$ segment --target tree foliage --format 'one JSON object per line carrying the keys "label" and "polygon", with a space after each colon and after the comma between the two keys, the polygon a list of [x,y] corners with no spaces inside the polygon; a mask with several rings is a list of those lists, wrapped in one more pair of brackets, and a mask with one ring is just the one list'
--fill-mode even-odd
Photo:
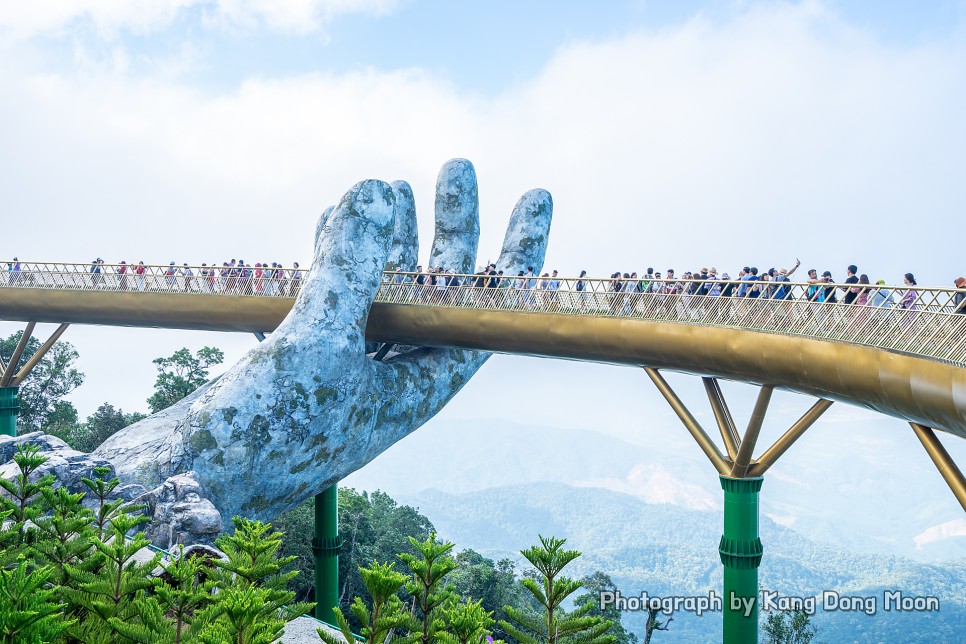
{"label": "tree foliage", "polygon": [[577,550],[563,550],[566,539],[539,536],[541,544],[520,551],[537,571],[537,579],[525,578],[520,581],[541,606],[541,613],[536,615],[510,606],[504,607],[509,619],[500,624],[509,635],[522,644],[612,644],[616,639],[607,633],[611,625],[609,621],[588,614],[592,605],[588,603],[577,607],[570,613],[562,609],[563,602],[583,585],[578,581],[561,575],[563,569],[581,554]]}
{"label": "tree foliage", "polygon": [[[359,626],[348,611],[352,598],[365,591],[359,568],[374,561],[403,563],[397,556],[404,553],[415,554],[415,549],[409,539],[425,540],[433,530],[431,522],[412,507],[399,504],[384,492],[358,492],[351,488],[339,487],[339,531],[344,543],[339,558],[340,604],[355,628]],[[311,548],[311,541],[314,531],[314,499],[308,499],[297,507],[277,517],[274,524],[285,536],[281,553],[295,556],[294,567],[304,573],[296,578],[292,587],[299,599],[308,600],[314,598],[313,578],[314,560]]]}
{"label": "tree foliage", "polygon": [[766,620],[762,627],[762,634],[768,644],[808,644],[813,641],[817,631],[811,624],[808,614],[800,610],[793,611],[773,611],[769,612]]}
{"label": "tree foliage", "polygon": [[21,445],[14,457],[18,472],[12,479],[0,479],[0,591],[0,644],[54,642],[58,644],[90,644],[232,642],[243,644],[277,642],[285,623],[312,607],[294,602],[294,593],[284,588],[298,572],[282,572],[292,560],[277,556],[282,536],[265,523],[235,519],[235,534],[222,536],[216,543],[226,555],[226,560],[195,561],[184,556],[183,550],[168,563],[165,575],[155,576],[161,562],[160,553],[150,551],[144,533],[135,530],[147,520],[138,507],[108,500],[119,480],[106,478],[109,468],[96,468],[92,479],[82,479],[93,497],[93,510],[83,505],[84,495],[53,487],[53,476],[37,477],[35,472],[46,460],[34,445]]}
{"label": "tree foliage", "polygon": [[169,407],[192,393],[209,379],[209,369],[224,362],[224,354],[220,349],[206,346],[192,354],[187,348],[180,349],[167,358],[158,358],[153,361],[159,371],[154,387],[154,393],[146,400],[153,414]]}
{"label": "tree foliage", "polygon": [[[72,417],[76,423],[76,411],[70,403],[62,399],[84,382],[84,375],[73,365],[80,355],[68,341],[57,341],[19,385],[18,397],[20,402],[18,421],[21,433],[61,428]],[[0,339],[0,356],[5,364],[9,364],[12,355],[23,334],[19,331],[4,339]],[[16,367],[21,369],[43,344],[35,337],[30,337]]]}
{"label": "tree foliage", "polygon": [[73,448],[83,452],[91,452],[99,446],[109,437],[125,427],[141,420],[147,416],[139,412],[127,413],[106,402],[99,406],[95,412],[89,416],[84,423],[75,424],[63,433],[57,435],[66,441]]}
{"label": "tree foliage", "polygon": [[421,542],[411,537],[408,540],[417,551],[417,555],[404,553],[399,556],[411,571],[411,579],[406,582],[406,590],[414,599],[414,605],[418,609],[419,621],[415,640],[424,644],[429,644],[437,639],[437,635],[445,626],[443,618],[444,605],[456,600],[455,591],[442,585],[443,579],[456,568],[457,564],[448,554],[454,547],[454,543],[437,541],[436,535],[433,531],[426,540]]}
{"label": "tree foliage", "polygon": [[581,579],[582,587],[586,592],[575,597],[574,604],[577,608],[582,608],[586,605],[590,605],[586,615],[593,617],[600,617],[610,622],[611,626],[607,634],[613,637],[615,644],[636,644],[639,640],[633,633],[629,633],[623,626],[621,622],[621,613],[611,604],[603,612],[600,608],[600,596],[603,591],[617,591],[616,586],[609,575],[601,571],[597,571]]}

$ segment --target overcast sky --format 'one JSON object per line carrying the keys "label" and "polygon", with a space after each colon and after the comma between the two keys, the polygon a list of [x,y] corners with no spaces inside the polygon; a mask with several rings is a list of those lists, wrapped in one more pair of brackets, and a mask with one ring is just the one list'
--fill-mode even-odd
{"label": "overcast sky", "polygon": [[[947,285],[966,271],[958,228],[966,201],[966,127],[966,3],[950,0],[927,2],[654,2],[643,0],[601,2],[398,0],[152,0],[0,3],[0,221],[0,257],[27,260],[134,262],[309,261],[314,224],[320,212],[361,179],[409,180],[416,194],[424,259],[432,238],[432,199],[437,171],[451,157],[469,158],[479,176],[482,228],[480,261],[496,257],[509,213],[521,193],[540,186],[554,195],[554,220],[546,266],[567,274],[714,266],[733,273],[747,263],[764,269],[802,263],[843,277],[846,264],[894,284],[911,270],[922,284]],[[532,388],[532,394],[505,397],[505,409],[492,409],[482,385],[472,384],[444,414],[454,418],[479,413],[563,423],[630,436],[640,429],[645,405],[664,405],[633,370],[504,358],[488,365],[484,383]],[[106,400],[129,411],[144,408],[155,375],[151,359],[184,346],[220,345],[232,363],[255,342],[250,336],[74,327],[64,336],[78,347],[88,382],[72,396],[83,417]],[[600,406],[614,389],[630,402],[640,387],[640,406]],[[586,392],[575,409],[570,391],[578,385]],[[882,419],[883,427],[903,431],[900,421]],[[20,327],[2,323],[4,335]]]}

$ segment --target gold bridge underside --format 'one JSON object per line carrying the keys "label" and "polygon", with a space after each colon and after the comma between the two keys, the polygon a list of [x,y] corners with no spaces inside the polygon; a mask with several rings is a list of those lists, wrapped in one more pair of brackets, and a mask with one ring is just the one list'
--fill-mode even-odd
{"label": "gold bridge underside", "polygon": [[[370,340],[424,346],[475,349],[505,353],[665,369],[751,383],[762,384],[855,405],[966,438],[966,370],[937,361],[863,346],[772,333],[638,319],[375,303],[370,314],[366,335]],[[283,298],[126,292],[83,292],[25,288],[4,290],[0,302],[0,320],[242,332],[270,332],[278,326],[291,309],[294,299]]]}

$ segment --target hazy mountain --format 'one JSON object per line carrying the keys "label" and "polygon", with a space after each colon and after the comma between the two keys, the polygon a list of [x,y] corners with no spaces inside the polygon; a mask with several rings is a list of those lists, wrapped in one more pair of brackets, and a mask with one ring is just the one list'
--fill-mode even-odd
{"label": "hazy mountain", "polygon": [[[585,574],[599,569],[609,573],[626,597],[646,590],[651,596],[702,595],[720,591],[722,579],[717,546],[722,529],[719,511],[691,510],[668,504],[650,504],[631,496],[602,489],[576,488],[557,483],[534,483],[456,494],[432,490],[410,495],[395,493],[397,500],[419,507],[445,538],[495,558],[508,557],[520,561],[519,550],[536,542],[537,534],[567,537],[568,545],[584,552],[571,575]],[[845,595],[875,599],[876,615],[859,612],[824,612],[820,607],[813,619],[823,642],[959,642],[966,629],[966,558],[932,566],[901,557],[853,553],[833,545],[813,541],[764,517],[760,526],[765,552],[760,578],[762,586],[785,596],[813,596],[830,589]],[[700,616],[678,613],[669,632],[660,634],[659,642],[716,641],[720,628],[720,612]],[[883,592],[895,590],[909,595],[938,597],[941,612],[885,612]],[[625,622],[640,630],[643,624],[641,614],[626,613]]]}
{"label": "hazy mountain", "polygon": [[[387,491],[393,495],[411,495],[430,488],[456,494],[501,486],[537,482],[560,482],[579,487],[601,488],[629,494],[644,501],[697,510],[720,509],[722,493],[716,473],[681,426],[669,426],[667,431],[652,434],[643,446],[585,430],[552,428],[485,419],[461,422],[434,421],[401,442],[345,481],[346,485]],[[847,433],[842,422],[818,424],[767,474],[761,497],[763,515],[811,539],[835,543],[852,551],[904,556],[927,562],[966,556],[966,521],[935,468],[908,433],[883,431],[880,425],[858,415],[846,418]],[[433,468],[413,468],[417,462],[433,462]]]}

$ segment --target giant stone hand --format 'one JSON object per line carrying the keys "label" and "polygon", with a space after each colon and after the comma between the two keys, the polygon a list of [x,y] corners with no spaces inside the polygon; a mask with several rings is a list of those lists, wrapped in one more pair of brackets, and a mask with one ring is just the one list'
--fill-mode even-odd
{"label": "giant stone hand", "polygon": [[[323,213],[317,228],[314,260],[290,314],[270,337],[249,352],[232,369],[176,405],[117,433],[94,452],[112,462],[122,480],[154,487],[170,476],[191,471],[224,517],[238,515],[268,520],[358,469],[433,417],[487,360],[487,353],[450,349],[415,349],[379,362],[367,356],[364,333],[368,314],[386,265],[414,271],[418,247],[414,200],[409,184],[368,180],[355,185],[336,206]],[[462,273],[474,273],[479,233],[477,180],[473,166],[466,160],[452,160],[441,169],[436,190],[436,230],[429,264]],[[533,189],[515,205],[497,266],[509,276],[532,265],[537,272],[543,265],[552,213],[550,193]]]}

